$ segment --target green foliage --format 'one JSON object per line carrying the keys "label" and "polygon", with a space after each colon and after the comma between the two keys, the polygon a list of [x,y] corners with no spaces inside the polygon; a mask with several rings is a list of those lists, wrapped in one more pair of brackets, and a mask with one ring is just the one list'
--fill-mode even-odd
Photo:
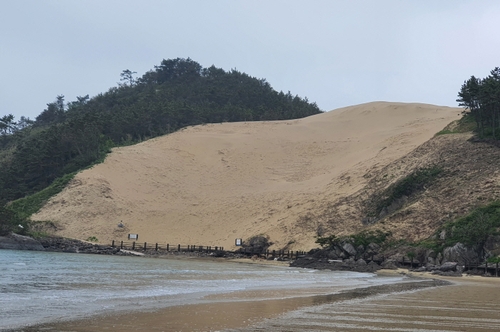
{"label": "green foliage", "polygon": [[290,93],[276,92],[267,81],[233,70],[227,72],[216,67],[204,68],[192,59],[163,60],[160,65],[136,79],[132,70],[122,71],[121,78],[124,83],[92,98],[88,96],[77,97],[77,101],[66,103],[61,94],[33,121],[22,117],[17,123],[11,115],[0,117],[0,205],[40,191],[50,185],[54,180],[103,160],[113,146],[129,145],[154,137],[170,133],[190,125],[221,122],[294,119],[321,113],[317,105]]}
{"label": "green foliage", "polygon": [[57,179],[50,185],[46,188],[32,195],[14,201],[9,204],[8,209],[12,211],[20,219],[25,219],[40,210],[41,208],[49,198],[57,194],[62,191],[69,181],[73,178],[76,173],[71,173]]}
{"label": "green foliage", "polygon": [[91,236],[87,238],[86,241],[93,242],[98,242],[98,241],[97,237],[93,236]]}
{"label": "green foliage", "polygon": [[455,121],[439,132],[435,134],[437,135],[435,136],[450,134],[463,133],[470,132],[474,131],[475,127],[475,123],[474,119],[470,113],[464,113],[462,117],[457,121]]}
{"label": "green foliage", "polygon": [[490,75],[483,79],[477,78],[473,76],[462,84],[457,101],[459,105],[465,107],[469,114],[474,120],[476,124],[476,130],[481,138],[487,138],[500,139],[500,68],[496,66],[490,73]]}
{"label": "green foliage", "polygon": [[500,262],[500,256],[495,256],[493,257],[489,257],[487,260],[488,263],[499,264]]}
{"label": "green foliage", "polygon": [[360,245],[366,246],[370,244],[371,243],[375,243],[379,245],[380,245],[384,244],[391,235],[391,233],[389,232],[384,232],[380,230],[374,230],[376,231],[369,230],[371,231],[363,231],[359,233],[355,234],[351,236],[353,243],[356,247]]}
{"label": "green foliage", "polygon": [[315,243],[319,244],[323,248],[330,248],[346,240],[353,243],[356,247],[360,245],[366,246],[372,243],[380,245],[386,244],[388,240],[392,234],[389,232],[384,232],[380,230],[367,230],[356,234],[344,237],[339,238],[334,235],[332,235],[325,237],[317,237]]}
{"label": "green foliage", "polygon": [[435,252],[442,252],[444,248],[444,244],[440,241],[436,240],[437,237],[433,238],[431,238],[423,240],[417,243],[416,242],[416,246],[419,246],[424,248],[429,249]]}
{"label": "green foliage", "polygon": [[10,210],[8,207],[4,207],[0,206],[0,236],[3,236],[13,232],[21,234],[26,234],[28,227],[26,220],[20,218],[16,215],[14,211]]}
{"label": "green foliage", "polygon": [[435,136],[450,134],[456,133],[452,130],[446,129],[444,129],[442,130],[435,134],[437,135]]}
{"label": "green foliage", "polygon": [[497,230],[500,226],[500,201],[496,201],[484,207],[477,208],[466,216],[459,219],[454,222],[449,223],[444,226],[444,230],[446,231],[446,239],[444,243],[445,246],[453,245],[458,242],[460,242],[468,246],[475,246],[481,249],[489,236],[497,233]]}
{"label": "green foliage", "polygon": [[55,222],[51,221],[29,221],[29,234],[31,237],[38,238],[43,238],[49,236],[51,236],[56,229],[57,231],[57,225]]}
{"label": "green foliage", "polygon": [[338,240],[335,235],[331,235],[327,237],[317,237],[315,243],[319,244],[322,248],[329,248],[335,245],[338,241]]}
{"label": "green foliage", "polygon": [[417,193],[423,190],[425,186],[430,184],[442,173],[442,168],[433,165],[432,167],[424,168],[418,170],[405,177],[389,187],[383,195],[384,198],[377,201],[375,207],[375,213],[378,214],[385,208],[389,206],[394,202],[400,199],[404,196],[408,197]]}

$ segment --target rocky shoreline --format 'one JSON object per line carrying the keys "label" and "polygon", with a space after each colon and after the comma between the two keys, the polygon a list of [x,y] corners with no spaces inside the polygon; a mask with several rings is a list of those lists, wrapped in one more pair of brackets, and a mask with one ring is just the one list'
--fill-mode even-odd
{"label": "rocky shoreline", "polygon": [[12,233],[6,236],[0,236],[0,249],[41,251],[73,253],[96,254],[108,255],[131,256],[145,256],[150,257],[173,256],[180,257],[184,256],[189,257],[213,257],[236,258],[243,258],[247,255],[223,251],[203,252],[183,252],[158,250],[150,249],[143,251],[135,251],[122,249],[108,245],[101,245],[90,242],[73,239],[58,237],[43,237],[37,239],[27,236]]}
{"label": "rocky shoreline", "polygon": [[[373,273],[381,269],[390,269],[405,268],[417,272],[430,272],[437,275],[450,276],[462,276],[464,265],[459,262],[445,259],[440,261],[429,255],[421,254],[414,260],[400,253],[406,249],[401,249],[391,252],[382,252],[381,247],[373,243],[365,247],[354,248],[349,242],[322,249],[314,249],[294,260],[277,257],[268,259],[289,261],[291,267],[295,267],[324,270],[366,272]],[[244,258],[256,260],[262,258],[257,254],[251,257],[244,253],[224,251],[200,252],[169,251],[149,249],[144,251],[137,251],[125,250],[107,245],[101,245],[90,242],[59,237],[45,237],[37,239],[27,236],[15,234],[0,237],[0,249],[44,251],[112,255],[131,256],[164,257],[169,256],[176,257],[225,258],[229,259]],[[484,274],[479,271],[467,271],[468,274]]]}

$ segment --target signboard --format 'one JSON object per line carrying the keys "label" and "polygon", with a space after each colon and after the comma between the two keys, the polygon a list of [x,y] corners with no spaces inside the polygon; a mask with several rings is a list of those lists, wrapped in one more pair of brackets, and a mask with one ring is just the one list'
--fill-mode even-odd
{"label": "signboard", "polygon": [[242,240],[241,238],[237,238],[236,240],[235,238],[235,245],[237,246],[241,246],[242,244]]}
{"label": "signboard", "polygon": [[138,240],[138,234],[128,234],[128,239],[133,240]]}

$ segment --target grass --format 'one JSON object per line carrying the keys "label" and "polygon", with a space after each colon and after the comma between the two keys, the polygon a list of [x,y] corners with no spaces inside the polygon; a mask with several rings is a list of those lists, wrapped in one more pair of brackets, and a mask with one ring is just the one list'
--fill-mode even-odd
{"label": "grass", "polygon": [[400,199],[404,196],[408,197],[417,193],[423,190],[425,186],[430,184],[443,172],[442,168],[435,166],[431,166],[431,167],[419,169],[390,186],[381,197],[387,197],[383,199],[379,199],[375,206],[375,212],[377,215],[385,208],[390,206],[394,202]]}
{"label": "grass", "polygon": [[458,242],[462,243],[469,246],[479,245],[483,245],[487,238],[491,235],[495,235],[499,232],[497,230],[500,226],[500,201],[495,201],[487,205],[476,208],[467,215],[452,222],[446,224],[443,229],[445,230],[447,235],[444,243],[446,246],[453,245]]}
{"label": "grass", "polygon": [[53,181],[53,183],[46,188],[36,193],[14,201],[9,204],[8,207],[11,210],[16,214],[18,218],[23,219],[27,219],[33,214],[39,211],[46,202],[53,196],[57,194],[62,191],[69,182],[76,174],[76,172],[67,174]]}
{"label": "grass", "polygon": [[476,127],[476,125],[475,121],[471,115],[469,114],[471,113],[465,113],[462,118],[449,124],[442,130],[435,134],[435,136],[451,134],[455,134],[462,133],[471,132],[475,131]]}

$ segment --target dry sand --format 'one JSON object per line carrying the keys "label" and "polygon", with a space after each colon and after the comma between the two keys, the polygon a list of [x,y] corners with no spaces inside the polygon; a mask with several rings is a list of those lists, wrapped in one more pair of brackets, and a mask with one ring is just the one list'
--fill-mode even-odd
{"label": "dry sand", "polygon": [[[274,244],[273,249],[307,250],[315,246],[314,239],[321,221],[309,221],[303,217],[328,202],[334,202],[361,189],[366,183],[365,174],[378,169],[410,152],[454,120],[458,120],[461,109],[422,104],[374,102],[345,108],[298,120],[284,121],[210,124],[192,127],[129,147],[115,148],[103,163],[78,174],[63,192],[53,198],[31,219],[56,221],[59,225],[57,235],[81,239],[96,236],[100,243],[109,243],[113,240],[127,240],[127,233],[138,233],[140,242],[221,246],[232,248],[236,237],[246,239],[253,235],[266,234]],[[361,221],[354,220],[355,226],[345,226],[345,232],[353,231],[352,227],[361,227]],[[121,220],[125,228],[116,227]]]}
{"label": "dry sand", "polygon": [[[50,324],[24,330],[31,331],[39,329],[46,331],[182,331],[356,331],[432,331],[436,332],[455,331],[466,331],[475,332],[500,330],[500,312],[497,307],[500,296],[500,278],[465,277],[461,278],[439,277],[451,283],[451,286],[431,287],[435,282],[410,279],[408,283],[373,287],[348,291],[339,294],[307,296],[298,293],[296,297],[283,299],[280,295],[289,296],[291,294],[274,294],[275,299],[255,300],[261,296],[242,292],[236,293],[231,296],[211,299],[210,303],[172,307],[155,312],[139,312],[101,317],[57,324]],[[384,271],[382,273],[394,274],[400,272]]]}

